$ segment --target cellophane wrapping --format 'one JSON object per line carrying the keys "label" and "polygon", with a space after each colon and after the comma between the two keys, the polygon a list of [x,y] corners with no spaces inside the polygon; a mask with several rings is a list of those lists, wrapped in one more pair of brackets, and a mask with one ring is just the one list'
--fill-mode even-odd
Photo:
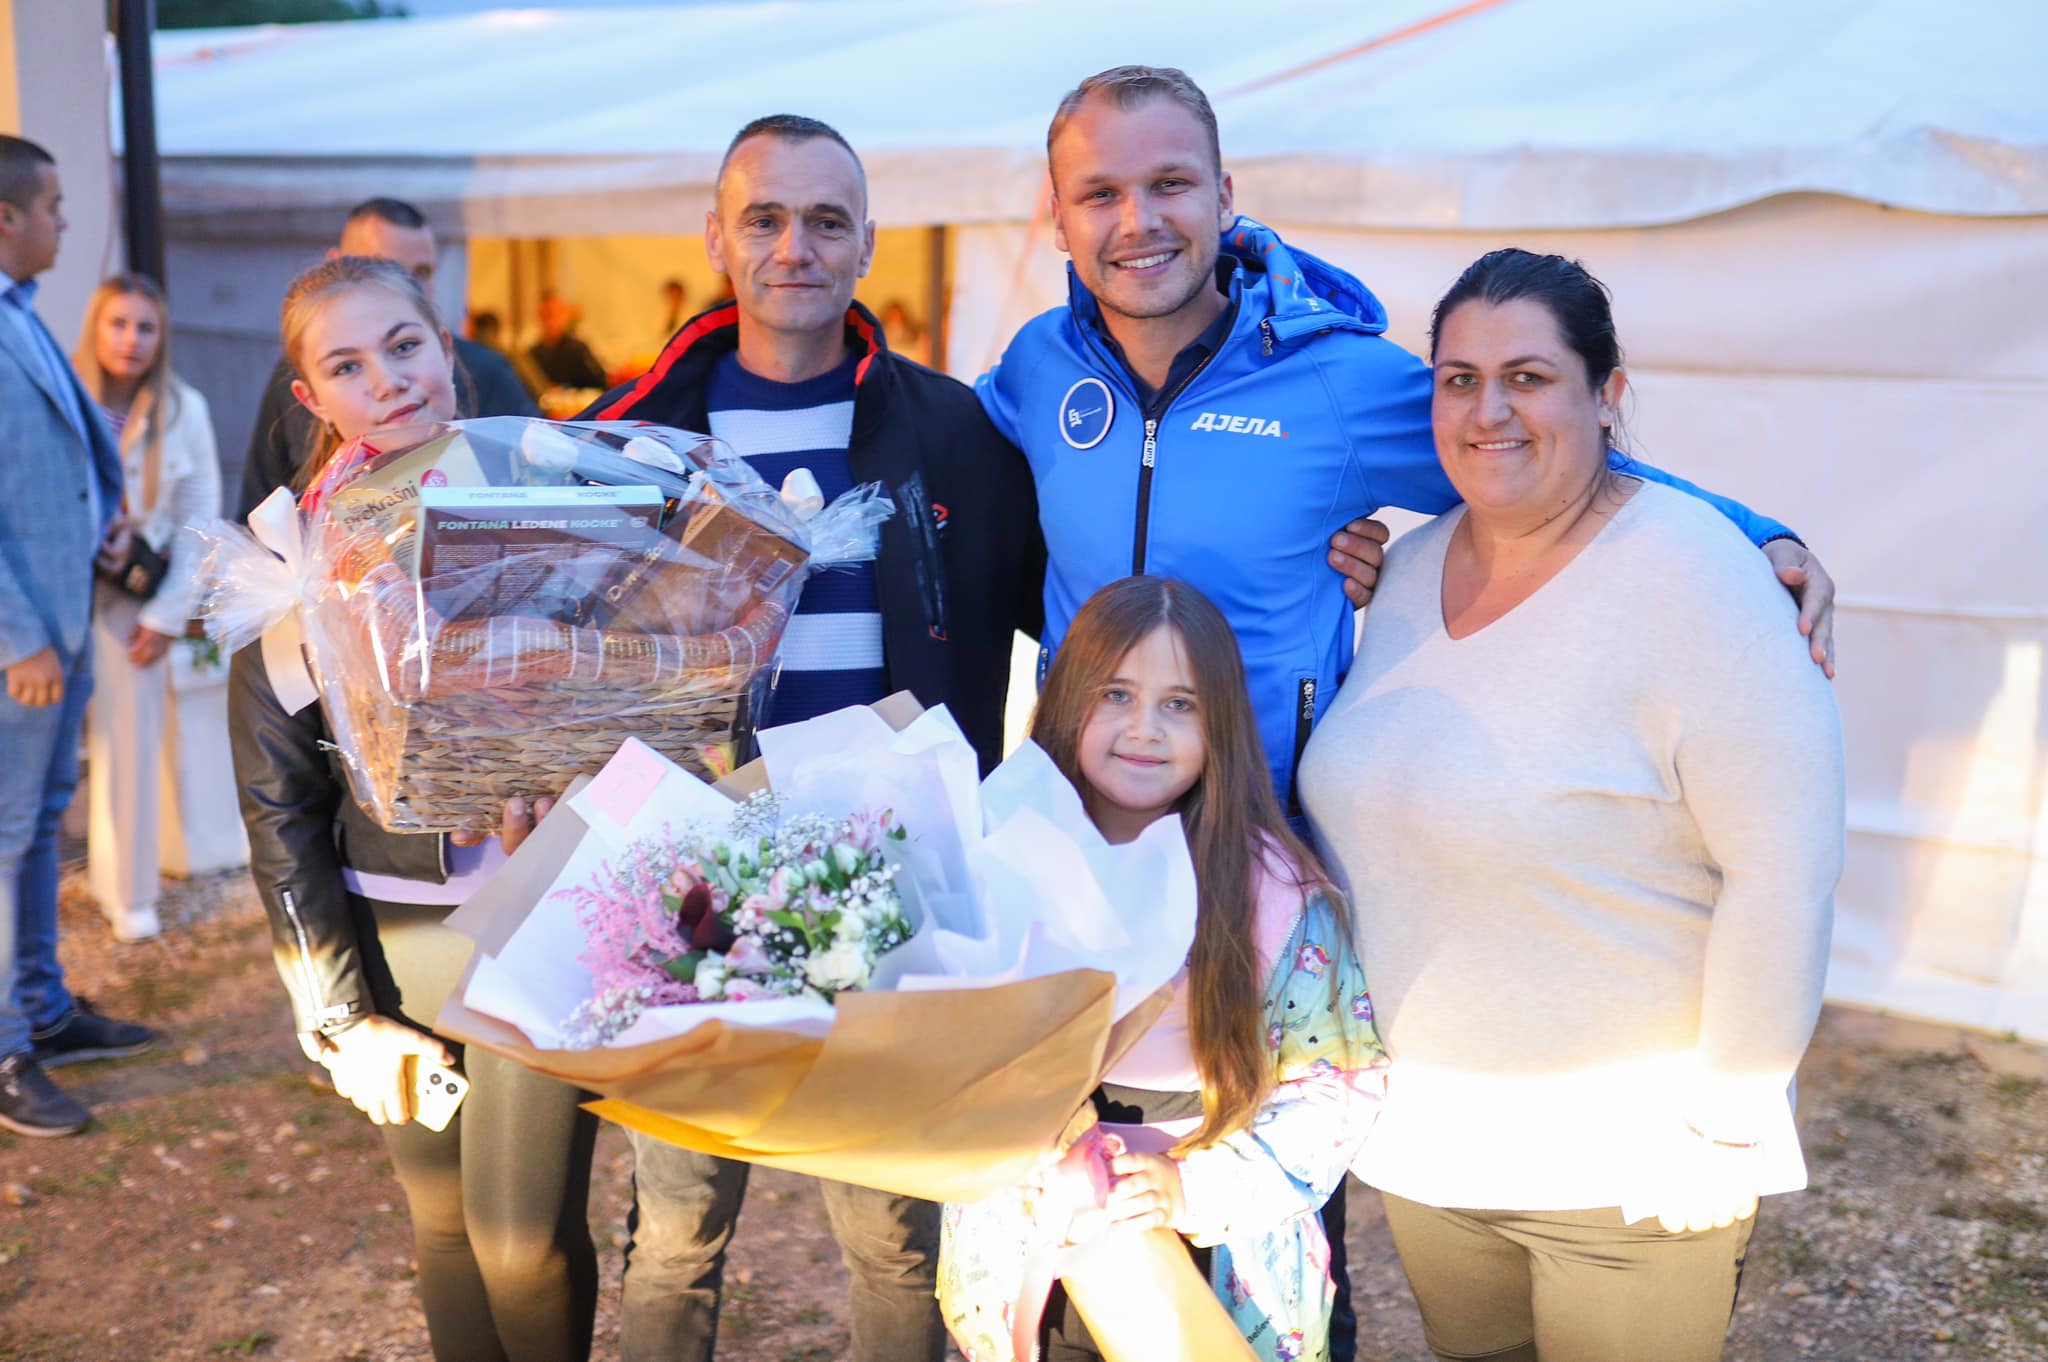
{"label": "cellophane wrapping", "polygon": [[245,534],[216,528],[207,616],[215,636],[231,649],[295,610],[309,668],[356,799],[382,827],[399,832],[495,828],[508,798],[557,792],[574,776],[599,770],[628,734],[709,780],[732,770],[772,683],[775,653],[807,575],[831,564],[871,558],[891,502],[873,484],[820,509],[790,502],[720,441],[647,423],[567,423],[505,417],[408,426],[353,442],[336,453],[298,503],[298,563],[285,563]]}

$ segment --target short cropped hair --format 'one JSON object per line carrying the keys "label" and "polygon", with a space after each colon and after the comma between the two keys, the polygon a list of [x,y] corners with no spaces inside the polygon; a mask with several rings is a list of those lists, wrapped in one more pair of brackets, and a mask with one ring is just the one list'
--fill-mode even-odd
{"label": "short cropped hair", "polygon": [[40,165],[55,165],[55,158],[42,146],[30,140],[12,135],[0,134],[0,200],[24,210],[28,209],[42,185],[38,169]]}
{"label": "short cropped hair", "polygon": [[854,161],[864,196],[867,189],[865,171],[858,154],[836,129],[821,120],[800,115],[783,113],[758,117],[745,124],[730,141],[719,165],[715,187],[721,186],[728,164],[741,145],[756,136],[773,136],[789,142],[801,142],[822,138],[840,145]]}
{"label": "short cropped hair", "polygon": [[389,197],[378,196],[364,201],[350,209],[345,219],[345,225],[353,225],[364,220],[373,218],[403,229],[416,230],[429,226],[428,220],[418,208],[408,202]]}
{"label": "short cropped hair", "polygon": [[1194,116],[1206,131],[1215,171],[1221,176],[1220,139],[1216,115],[1206,95],[1186,73],[1178,68],[1125,65],[1108,69],[1085,79],[1061,99],[1047,132],[1048,159],[1055,141],[1071,117],[1094,95],[1101,93],[1114,100],[1119,110],[1130,111],[1153,99],[1167,98]]}

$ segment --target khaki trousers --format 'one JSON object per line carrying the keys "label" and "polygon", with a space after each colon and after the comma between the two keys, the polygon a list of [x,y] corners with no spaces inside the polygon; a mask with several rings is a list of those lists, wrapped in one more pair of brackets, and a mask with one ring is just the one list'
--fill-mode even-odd
{"label": "khaki trousers", "polygon": [[1713,1362],[1720,1360],[1754,1218],[1702,1233],[1667,1233],[1652,1220],[1625,1225],[1617,1208],[1559,1212],[1444,1210],[1383,1193],[1388,1225],[1421,1311],[1428,1345],[1445,1362],[1495,1359],[1510,1362]]}

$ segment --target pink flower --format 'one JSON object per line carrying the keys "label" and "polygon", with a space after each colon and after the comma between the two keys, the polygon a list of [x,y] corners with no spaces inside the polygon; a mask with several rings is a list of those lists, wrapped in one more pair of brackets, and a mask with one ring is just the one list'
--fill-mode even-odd
{"label": "pink flower", "polygon": [[765,891],[748,895],[741,904],[741,912],[753,915],[755,920],[764,920],[768,913],[781,911],[787,907],[786,894],[777,892],[776,882],[779,878],[786,887],[787,875],[783,870],[777,870],[771,877]]}
{"label": "pink flower", "polygon": [[774,962],[758,938],[751,936],[740,936],[725,954],[728,969],[738,972],[757,973],[765,972],[773,968]]}
{"label": "pink flower", "polygon": [[727,978],[722,996],[725,1001],[740,1002],[751,1001],[780,996],[755,981],[742,978]]}

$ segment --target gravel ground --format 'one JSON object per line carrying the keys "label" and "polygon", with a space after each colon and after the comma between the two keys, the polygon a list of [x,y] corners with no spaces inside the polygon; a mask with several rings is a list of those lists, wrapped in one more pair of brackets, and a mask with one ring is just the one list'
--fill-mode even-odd
{"label": "gravel ground", "polygon": [[[292,1042],[259,905],[239,872],[170,885],[163,940],[125,948],[110,944],[74,870],[65,880],[65,958],[74,985],[108,1012],[161,1027],[165,1039],[150,1055],[59,1071],[61,1081],[95,1107],[96,1126],[80,1138],[38,1142],[0,1133],[0,1362],[92,1362],[256,1356],[312,1362],[426,1362],[402,1200],[373,1129],[327,1090]],[[1809,1192],[1766,1202],[1727,1353],[1732,1362],[2048,1357],[2048,1049],[2001,1038],[1829,1008],[1801,1077],[1801,1124],[1815,1179]],[[758,1169],[733,1250],[721,1358],[728,1362],[817,1362],[846,1354],[845,1281],[814,1185],[793,1175]],[[1350,1245],[1370,1362],[1429,1362],[1374,1196],[1354,1183]],[[603,1270],[598,1356],[613,1356],[630,1151],[617,1130],[604,1131],[591,1203]]]}

